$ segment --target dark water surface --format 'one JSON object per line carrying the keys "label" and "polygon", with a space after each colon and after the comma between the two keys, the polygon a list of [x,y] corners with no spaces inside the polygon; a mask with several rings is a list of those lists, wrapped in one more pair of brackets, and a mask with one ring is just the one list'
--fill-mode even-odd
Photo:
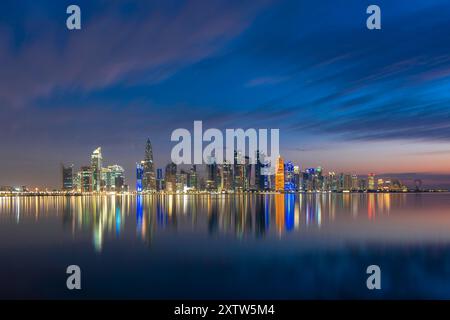
{"label": "dark water surface", "polygon": [[[0,298],[199,298],[250,299],[375,298],[424,298],[433,299],[450,298],[450,193],[423,194],[390,194],[206,195],[45,197],[0,198]],[[66,267],[73,264],[79,265],[82,271],[82,291],[66,290]],[[379,265],[382,273],[382,291],[369,291],[366,286],[366,267],[373,264]]]}

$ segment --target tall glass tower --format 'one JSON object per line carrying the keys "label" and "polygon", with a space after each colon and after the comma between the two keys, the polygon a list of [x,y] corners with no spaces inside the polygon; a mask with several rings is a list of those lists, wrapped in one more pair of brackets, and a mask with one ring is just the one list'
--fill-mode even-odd
{"label": "tall glass tower", "polygon": [[143,179],[143,189],[146,191],[155,191],[156,189],[156,182],[154,164],[153,159],[153,155],[152,146],[150,140],[151,139],[148,139],[146,144],[145,153],[145,157],[143,163],[144,174]]}
{"label": "tall glass tower", "polygon": [[96,192],[100,192],[101,188],[101,180],[102,160],[102,156],[101,147],[98,147],[92,154],[91,159],[92,181],[92,191]]}

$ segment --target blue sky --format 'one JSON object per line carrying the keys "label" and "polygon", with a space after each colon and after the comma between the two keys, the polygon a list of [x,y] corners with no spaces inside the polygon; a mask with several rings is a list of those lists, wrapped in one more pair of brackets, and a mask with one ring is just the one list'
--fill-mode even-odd
{"label": "blue sky", "polygon": [[[171,147],[170,134],[176,128],[192,128],[193,120],[204,120],[204,127],[233,128],[281,128],[281,154],[304,167],[322,165],[325,169],[359,173],[395,174],[407,178],[419,176],[441,186],[448,183],[450,152],[450,3],[446,1],[271,1],[267,0],[249,1],[3,1],[0,7],[0,122],[2,129],[0,171],[0,185],[18,184],[59,186],[59,162],[73,163],[77,166],[88,163],[90,151],[102,145],[107,164],[119,163],[126,168],[129,182],[133,186],[134,163],[142,158],[146,137],[152,139],[157,166],[163,167],[169,159]],[[65,26],[66,6],[77,3],[82,10],[82,31],[68,31]],[[382,30],[369,31],[366,27],[366,7],[371,4],[379,4],[382,14]]]}

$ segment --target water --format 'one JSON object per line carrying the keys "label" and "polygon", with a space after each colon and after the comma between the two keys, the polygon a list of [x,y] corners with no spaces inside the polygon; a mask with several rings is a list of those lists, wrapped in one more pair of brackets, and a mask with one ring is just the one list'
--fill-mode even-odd
{"label": "water", "polygon": [[[433,299],[450,298],[450,193],[425,194],[387,194],[225,195],[40,197],[0,198],[0,298],[88,298],[217,299],[310,299],[361,298],[368,299],[391,298],[422,298]],[[73,264],[80,265],[82,272],[82,291],[66,290],[66,267]],[[366,286],[366,267],[373,264],[379,265],[382,273],[382,291],[369,291]]]}

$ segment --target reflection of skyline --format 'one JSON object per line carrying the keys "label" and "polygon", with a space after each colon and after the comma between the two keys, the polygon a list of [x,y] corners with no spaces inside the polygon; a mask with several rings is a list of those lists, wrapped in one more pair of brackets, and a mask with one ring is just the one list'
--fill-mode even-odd
{"label": "reflection of skyline", "polygon": [[259,238],[276,234],[281,237],[291,232],[296,232],[302,229],[319,229],[325,224],[333,224],[337,218],[362,219],[369,221],[374,220],[379,216],[388,216],[392,206],[401,207],[405,202],[406,195],[374,194],[359,195],[341,194],[325,194],[321,195],[307,194],[243,195],[235,196],[199,196],[177,195],[132,196],[118,195],[91,197],[52,197],[6,198],[0,199],[0,222],[5,219],[13,219],[18,224],[24,219],[32,218],[36,221],[54,216],[62,218],[63,229],[74,235],[85,232],[90,233],[95,250],[102,251],[105,238],[122,238],[127,226],[135,228],[135,237],[150,245],[156,233],[172,230],[178,232],[206,232],[210,235],[232,235],[237,238],[252,237]]}

